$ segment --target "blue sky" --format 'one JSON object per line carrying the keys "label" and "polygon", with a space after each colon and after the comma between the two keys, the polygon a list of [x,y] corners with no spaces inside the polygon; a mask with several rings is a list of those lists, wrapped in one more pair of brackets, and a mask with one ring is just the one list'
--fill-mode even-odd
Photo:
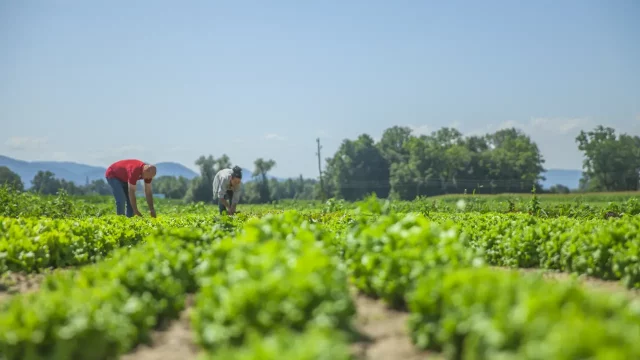
{"label": "blue sky", "polygon": [[384,129],[394,125],[411,126],[418,134],[453,125],[466,134],[479,134],[514,125],[531,135],[541,148],[548,168],[581,168],[582,157],[574,140],[580,129],[590,129],[601,123],[622,132],[640,135],[640,4],[638,0],[498,1],[156,1],[0,0],[0,154],[27,160],[67,160],[105,166],[121,158],[140,158],[151,162],[177,161],[195,169],[193,162],[200,154],[229,155],[233,162],[252,169],[257,157],[272,158],[278,163],[272,174],[280,176],[317,176],[316,137],[321,137],[324,158],[334,153],[342,140],[366,133],[378,139]]}

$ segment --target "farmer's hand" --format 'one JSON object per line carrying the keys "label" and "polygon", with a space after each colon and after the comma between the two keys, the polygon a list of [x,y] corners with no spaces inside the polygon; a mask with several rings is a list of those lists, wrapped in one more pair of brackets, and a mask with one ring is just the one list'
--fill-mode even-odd
{"label": "farmer's hand", "polygon": [[142,215],[139,210],[135,210],[134,213],[135,216],[138,216],[142,217]]}
{"label": "farmer's hand", "polygon": [[156,218],[156,214],[155,210],[150,210],[150,216],[154,218]]}

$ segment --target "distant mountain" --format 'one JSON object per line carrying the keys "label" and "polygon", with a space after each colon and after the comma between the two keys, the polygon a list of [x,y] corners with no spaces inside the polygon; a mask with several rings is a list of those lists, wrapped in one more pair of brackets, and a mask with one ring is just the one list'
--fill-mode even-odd
{"label": "distant mountain", "polygon": [[[23,161],[0,155],[0,166],[5,166],[20,176],[26,188],[30,188],[32,180],[38,171],[50,171],[55,174],[56,178],[72,181],[77,185],[84,185],[87,181],[91,181],[104,178],[106,167],[93,166],[89,165],[72,162],[42,161]],[[158,176],[182,176],[188,179],[192,179],[199,174],[179,163],[171,162],[161,162],[156,164],[158,171]],[[247,169],[243,168],[243,178],[244,182],[252,181],[252,172]],[[269,177],[279,180],[285,180],[274,176]]]}
{"label": "distant mountain", "polygon": [[555,185],[562,185],[566,186],[570,189],[577,189],[579,186],[580,180],[582,177],[582,170],[560,169],[549,169],[548,171],[542,174],[542,175],[546,177],[546,180],[542,182],[543,188],[548,189]]}
{"label": "distant mountain", "polygon": [[20,176],[26,188],[30,188],[32,180],[38,171],[51,171],[58,178],[64,179],[68,181],[72,181],[78,185],[82,185],[86,183],[88,177],[89,181],[104,177],[105,168],[70,162],[40,161],[31,162],[14,159],[0,155],[0,166],[5,166]]}
{"label": "distant mountain", "polygon": [[183,165],[178,163],[172,162],[161,162],[156,164],[155,164],[157,168],[157,172],[158,176],[173,176],[177,177],[182,176],[188,179],[191,179],[199,175],[199,174]]}

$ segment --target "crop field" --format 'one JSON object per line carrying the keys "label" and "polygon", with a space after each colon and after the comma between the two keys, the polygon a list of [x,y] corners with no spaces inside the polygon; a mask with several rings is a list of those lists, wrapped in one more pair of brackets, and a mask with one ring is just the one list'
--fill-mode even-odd
{"label": "crop field", "polygon": [[453,196],[420,199],[410,202],[389,202],[371,197],[355,204],[332,200],[325,202],[277,202],[268,205],[238,206],[241,212],[232,217],[218,215],[216,205],[182,204],[161,199],[156,202],[157,218],[150,218],[140,200],[141,218],[117,217],[110,197],[39,196],[0,189],[0,360],[69,359],[181,359],[274,360],[411,359],[640,359],[640,194]]}

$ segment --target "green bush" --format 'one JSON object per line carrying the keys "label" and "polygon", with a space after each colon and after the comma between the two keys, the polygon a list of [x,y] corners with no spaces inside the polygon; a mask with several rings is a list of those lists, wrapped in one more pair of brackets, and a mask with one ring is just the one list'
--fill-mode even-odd
{"label": "green bush", "polygon": [[461,269],[439,274],[429,274],[421,279],[415,291],[409,297],[410,318],[409,323],[412,339],[420,348],[444,351],[448,358],[467,359],[629,359],[640,358],[640,345],[637,341],[640,330],[640,308],[622,297],[606,296],[585,291],[574,283],[551,283],[537,276],[524,276],[517,273],[488,269]]}

